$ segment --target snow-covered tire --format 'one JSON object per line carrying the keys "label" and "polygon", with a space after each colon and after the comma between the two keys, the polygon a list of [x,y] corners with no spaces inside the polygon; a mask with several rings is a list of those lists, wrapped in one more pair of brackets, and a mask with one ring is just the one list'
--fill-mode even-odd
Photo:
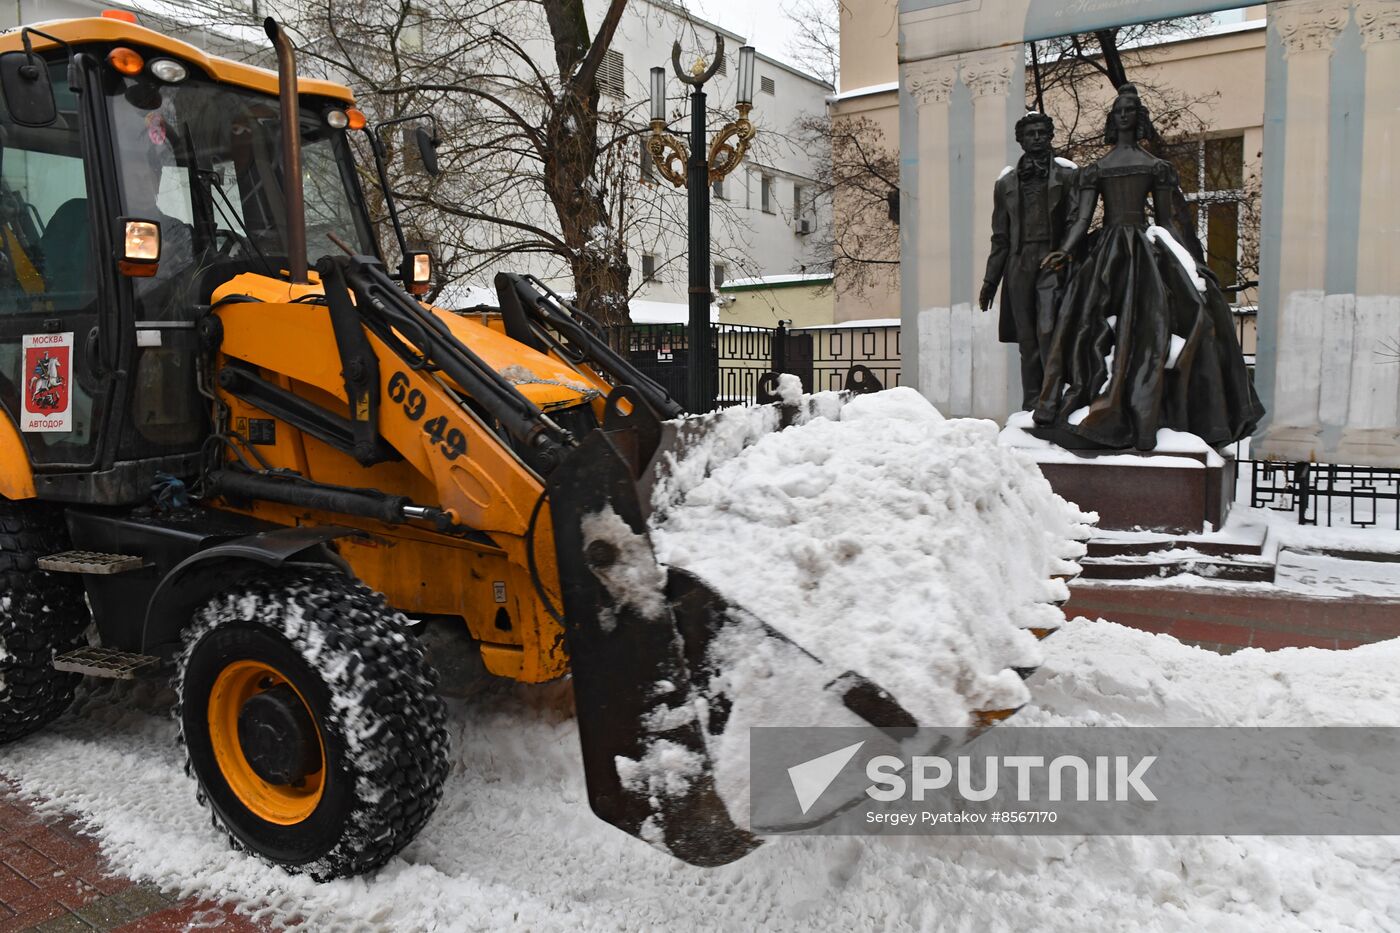
{"label": "snow-covered tire", "polygon": [[77,646],[90,620],[80,576],[44,572],[35,566],[39,558],[68,549],[68,535],[61,510],[45,504],[0,500],[0,744],[20,739],[40,729],[61,715],[71,704],[80,676],[53,670],[53,656]]}
{"label": "snow-covered tire", "polygon": [[382,596],[343,575],[328,573],[271,574],[239,583],[200,608],[187,631],[177,667],[178,718],[189,771],[199,784],[199,797],[234,844],[286,868],[321,880],[369,872],[385,863],[414,839],[438,804],[449,767],[444,705],[435,691],[436,679],[402,615],[387,607]]}

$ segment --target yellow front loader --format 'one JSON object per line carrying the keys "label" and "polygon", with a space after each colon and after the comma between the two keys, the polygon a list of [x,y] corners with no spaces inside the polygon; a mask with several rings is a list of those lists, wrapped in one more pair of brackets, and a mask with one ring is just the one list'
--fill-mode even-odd
{"label": "yellow front loader", "polygon": [[[220,59],[122,19],[96,18],[37,24],[0,37],[0,731],[0,742],[20,740],[55,719],[71,702],[78,677],[175,676],[181,737],[200,796],[235,843],[288,868],[326,878],[374,869],[410,842],[432,814],[449,768],[442,692],[464,689],[483,673],[533,684],[572,675],[591,806],[603,819],[696,865],[726,864],[757,846],[716,795],[706,741],[714,723],[662,713],[725,706],[711,680],[706,647],[736,613],[701,579],[657,565],[647,538],[647,486],[676,449],[679,406],[611,349],[593,322],[532,278],[498,275],[499,313],[453,314],[417,301],[429,258],[406,250],[400,268],[386,270],[368,221],[348,134],[367,129],[346,87],[297,77],[291,44],[269,19],[281,75]],[[618,767],[663,740],[686,748],[701,764],[695,779],[666,791],[622,779]],[[835,670],[820,681],[866,721],[889,729],[916,725],[895,699],[857,673]],[[637,599],[636,580],[650,580],[654,598]]]}

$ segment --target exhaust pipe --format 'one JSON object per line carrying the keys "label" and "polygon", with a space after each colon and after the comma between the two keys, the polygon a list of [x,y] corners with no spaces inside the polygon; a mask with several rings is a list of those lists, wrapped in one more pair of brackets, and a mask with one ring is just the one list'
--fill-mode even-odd
{"label": "exhaust pipe", "polygon": [[294,48],[288,35],[272,17],[265,19],[264,28],[276,51],[278,64],[280,111],[283,134],[283,188],[287,226],[286,237],[290,281],[294,284],[308,284],[308,270],[299,114],[298,82]]}

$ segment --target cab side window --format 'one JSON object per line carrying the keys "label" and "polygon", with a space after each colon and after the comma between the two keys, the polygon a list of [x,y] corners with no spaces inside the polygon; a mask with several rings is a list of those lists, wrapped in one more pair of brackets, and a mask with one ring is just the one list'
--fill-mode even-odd
{"label": "cab side window", "polygon": [[0,158],[0,309],[7,311],[43,311],[56,312],[85,310],[97,297],[92,263],[91,234],[83,163],[77,151],[77,132],[63,127],[34,128],[7,126]]}

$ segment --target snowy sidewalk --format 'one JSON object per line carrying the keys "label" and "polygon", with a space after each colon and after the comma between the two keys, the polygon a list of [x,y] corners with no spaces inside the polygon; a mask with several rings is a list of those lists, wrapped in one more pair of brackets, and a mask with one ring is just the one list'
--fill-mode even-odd
{"label": "snowy sidewalk", "polygon": [[1250,584],[1193,587],[1156,585],[1098,584],[1080,581],[1072,587],[1071,601],[1063,608],[1068,619],[1078,615],[1104,619],[1147,632],[1170,635],[1182,641],[1223,652],[1248,647],[1272,650],[1289,647],[1349,648],[1400,637],[1400,600],[1368,597],[1313,597]]}
{"label": "snowy sidewalk", "polygon": [[[127,876],[207,899],[234,898],[259,920],[308,930],[408,933],[509,928],[551,933],[762,929],[774,933],[1021,929],[1063,933],[1104,930],[1229,933],[1400,930],[1400,839],[1388,837],[1150,836],[808,837],[773,839],[740,863],[701,870],[669,859],[599,820],[590,813],[567,683],[536,687],[514,686],[448,705],[454,764],[437,811],[416,842],[374,876],[317,884],[233,851],[196,801],[168,709],[132,689],[87,688],[71,711],[41,734],[4,748],[2,770],[24,788],[84,817],[110,863]],[[1014,719],[1017,726],[1354,726],[1400,724],[1400,641],[1343,651],[1242,651],[1224,656],[1108,623],[1074,619],[1044,644],[1047,658],[1028,683],[1034,699]],[[80,851],[64,859],[71,866],[94,854],[85,840],[60,836]],[[247,923],[228,919],[224,930],[248,930]],[[6,821],[28,817],[6,808]],[[15,832],[0,824],[0,840]]]}
{"label": "snowy sidewalk", "polygon": [[155,886],[135,882],[110,872],[96,842],[77,832],[73,816],[47,817],[39,814],[16,794],[14,786],[0,775],[0,933],[16,931],[121,931],[125,933],[159,933],[193,930],[216,930],[222,933],[253,933],[264,929],[215,904],[193,899],[178,901],[162,894]]}

